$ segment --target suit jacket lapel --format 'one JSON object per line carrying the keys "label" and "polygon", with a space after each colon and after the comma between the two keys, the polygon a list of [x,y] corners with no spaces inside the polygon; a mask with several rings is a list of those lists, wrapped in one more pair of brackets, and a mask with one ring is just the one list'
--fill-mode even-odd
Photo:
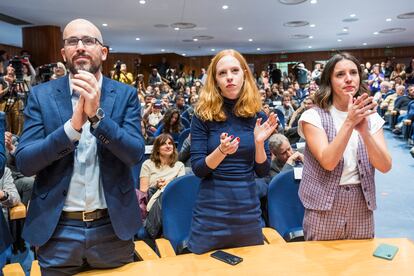
{"label": "suit jacket lapel", "polygon": [[111,116],[113,107],[114,105],[116,95],[115,92],[116,92],[112,82],[104,76],[102,84],[101,93],[100,105],[101,107],[104,111],[106,115],[107,116]]}
{"label": "suit jacket lapel", "polygon": [[62,123],[64,123],[69,120],[72,116],[73,112],[73,109],[71,99],[71,95],[69,86],[69,82],[68,75],[57,80],[56,81],[56,88],[57,89],[52,92],[56,102],[58,110]]}

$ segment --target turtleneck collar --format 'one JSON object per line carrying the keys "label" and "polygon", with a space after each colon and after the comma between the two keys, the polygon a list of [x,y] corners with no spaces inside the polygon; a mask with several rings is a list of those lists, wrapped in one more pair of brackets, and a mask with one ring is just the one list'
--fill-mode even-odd
{"label": "turtleneck collar", "polygon": [[223,102],[225,107],[232,108],[234,107],[237,102],[238,98],[236,99],[229,99],[225,97],[223,97]]}

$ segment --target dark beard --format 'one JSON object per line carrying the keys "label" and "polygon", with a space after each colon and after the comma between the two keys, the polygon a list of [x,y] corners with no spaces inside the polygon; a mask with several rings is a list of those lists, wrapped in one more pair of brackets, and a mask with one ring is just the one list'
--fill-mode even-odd
{"label": "dark beard", "polygon": [[100,69],[100,65],[98,65],[94,64],[91,60],[90,64],[82,64],[75,66],[75,64],[71,62],[68,58],[67,63],[68,69],[73,75],[78,74],[78,70],[82,70],[87,71],[93,74],[96,74]]}

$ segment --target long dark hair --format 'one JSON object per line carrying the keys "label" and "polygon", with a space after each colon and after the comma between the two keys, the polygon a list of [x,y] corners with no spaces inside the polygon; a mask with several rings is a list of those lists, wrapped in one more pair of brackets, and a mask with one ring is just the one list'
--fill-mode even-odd
{"label": "long dark hair", "polygon": [[333,102],[333,93],[331,83],[331,78],[335,67],[338,62],[344,60],[348,60],[352,62],[356,65],[358,72],[359,78],[360,76],[359,88],[355,96],[362,95],[364,93],[368,93],[368,89],[362,81],[362,73],[359,61],[355,57],[348,53],[344,52],[342,53],[338,53],[331,57],[325,65],[322,73],[321,78],[319,89],[315,94],[315,104],[319,107],[326,110],[329,109]]}
{"label": "long dark hair", "polygon": [[[180,117],[180,113],[178,109],[174,108],[169,108],[164,115],[163,120],[164,127],[163,131],[164,133],[168,133],[172,132],[174,133],[178,133],[181,131],[182,127]],[[172,126],[171,121],[174,114],[178,114],[177,120]]]}
{"label": "long dark hair", "polygon": [[166,141],[171,141],[173,146],[173,152],[171,156],[170,157],[169,163],[168,165],[173,168],[178,159],[178,153],[173,139],[171,135],[163,133],[156,138],[153,144],[153,149],[150,158],[150,160],[154,162],[157,168],[161,168],[160,147],[164,144],[168,142]]}

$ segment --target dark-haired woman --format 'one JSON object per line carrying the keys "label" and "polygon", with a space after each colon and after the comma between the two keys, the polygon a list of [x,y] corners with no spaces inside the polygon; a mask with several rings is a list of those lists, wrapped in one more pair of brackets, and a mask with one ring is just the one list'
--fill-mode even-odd
{"label": "dark-haired woman", "polygon": [[391,169],[391,157],[387,149],[382,128],[384,121],[376,112],[377,103],[368,95],[367,89],[362,85],[360,64],[357,59],[346,53],[334,55],[327,63],[321,77],[321,85],[319,91],[315,95],[315,101],[316,107],[304,112],[299,121],[299,134],[306,139],[305,158],[302,180],[299,190],[299,195],[305,208],[303,227],[306,240],[366,239],[374,237],[374,227],[373,212],[376,208],[374,173],[376,169],[384,173]]}
{"label": "dark-haired woman", "polygon": [[140,176],[140,189],[141,195],[148,194],[148,201],[147,208],[148,216],[144,224],[145,227],[152,237],[155,238],[159,235],[159,231],[161,226],[161,211],[160,196],[166,185],[174,179],[185,174],[185,168],[183,163],[178,161],[178,153],[173,140],[169,134],[162,134],[155,139],[150,159],[146,160],[142,165]]}
{"label": "dark-haired woman", "polygon": [[180,112],[177,110],[179,109],[171,108],[166,111],[162,120],[162,123],[158,128],[154,135],[156,137],[163,133],[170,134],[173,138],[176,143],[178,142],[179,135],[183,127],[181,123],[180,116]]}

